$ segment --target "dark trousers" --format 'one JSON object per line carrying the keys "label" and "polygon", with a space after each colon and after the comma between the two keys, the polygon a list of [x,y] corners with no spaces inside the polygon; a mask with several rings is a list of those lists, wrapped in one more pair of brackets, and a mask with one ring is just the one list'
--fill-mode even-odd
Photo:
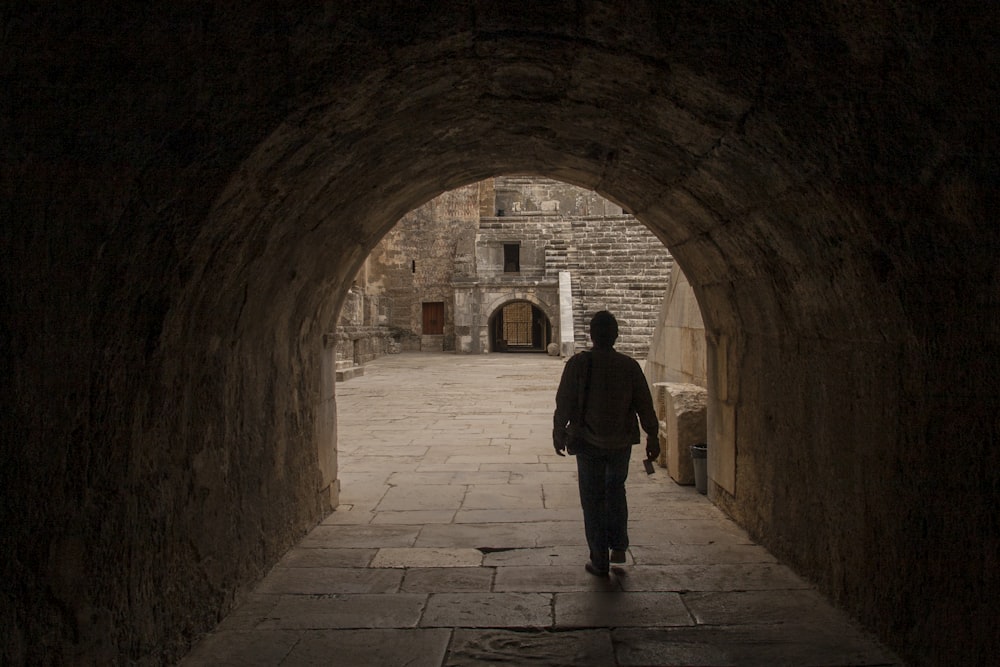
{"label": "dark trousers", "polygon": [[629,546],[627,527],[628,513],[625,486],[628,470],[631,447],[605,449],[587,445],[576,455],[580,496],[584,516],[585,530],[591,561],[595,568],[605,571],[609,569],[609,549],[624,550]]}

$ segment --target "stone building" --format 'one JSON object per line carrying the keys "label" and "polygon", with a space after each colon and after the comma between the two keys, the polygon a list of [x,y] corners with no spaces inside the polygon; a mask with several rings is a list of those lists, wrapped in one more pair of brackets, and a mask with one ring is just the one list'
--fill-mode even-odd
{"label": "stone building", "polygon": [[[374,249],[356,278],[344,304],[336,332],[338,362],[359,364],[392,349],[442,350],[463,353],[546,351],[551,344],[570,354],[573,348],[588,346],[587,323],[592,313],[605,308],[615,313],[620,323],[619,351],[645,359],[673,262],[667,250],[647,228],[616,205],[592,191],[541,177],[498,177],[449,191],[405,215]],[[561,297],[570,308],[571,316],[560,310]]]}

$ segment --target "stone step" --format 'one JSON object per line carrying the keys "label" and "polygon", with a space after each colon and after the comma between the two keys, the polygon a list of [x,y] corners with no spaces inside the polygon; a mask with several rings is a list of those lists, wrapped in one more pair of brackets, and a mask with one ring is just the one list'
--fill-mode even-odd
{"label": "stone step", "polygon": [[364,366],[358,365],[343,369],[337,369],[335,372],[335,378],[337,382],[342,382],[350,379],[354,377],[359,377],[364,375]]}

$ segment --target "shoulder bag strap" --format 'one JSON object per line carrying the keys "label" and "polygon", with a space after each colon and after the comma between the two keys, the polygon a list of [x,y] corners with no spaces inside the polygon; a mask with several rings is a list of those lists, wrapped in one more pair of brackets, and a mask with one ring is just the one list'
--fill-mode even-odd
{"label": "shoulder bag strap", "polygon": [[583,390],[579,395],[577,415],[575,422],[582,429],[588,396],[591,377],[592,365],[592,354],[588,352],[586,358],[586,369]]}

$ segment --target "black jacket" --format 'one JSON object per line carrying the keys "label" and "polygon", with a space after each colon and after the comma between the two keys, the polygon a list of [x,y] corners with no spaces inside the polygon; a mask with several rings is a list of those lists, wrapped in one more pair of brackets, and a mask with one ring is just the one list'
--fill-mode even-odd
{"label": "black jacket", "polygon": [[655,438],[658,430],[658,422],[647,382],[640,366],[634,359],[611,348],[597,348],[591,351],[578,353],[568,360],[565,366],[557,393],[554,417],[554,435],[565,430],[570,421],[576,418],[579,392],[584,390],[588,358],[591,364],[590,381],[583,423],[583,436],[587,443],[602,448],[624,447],[641,442],[636,416],[648,438]]}

